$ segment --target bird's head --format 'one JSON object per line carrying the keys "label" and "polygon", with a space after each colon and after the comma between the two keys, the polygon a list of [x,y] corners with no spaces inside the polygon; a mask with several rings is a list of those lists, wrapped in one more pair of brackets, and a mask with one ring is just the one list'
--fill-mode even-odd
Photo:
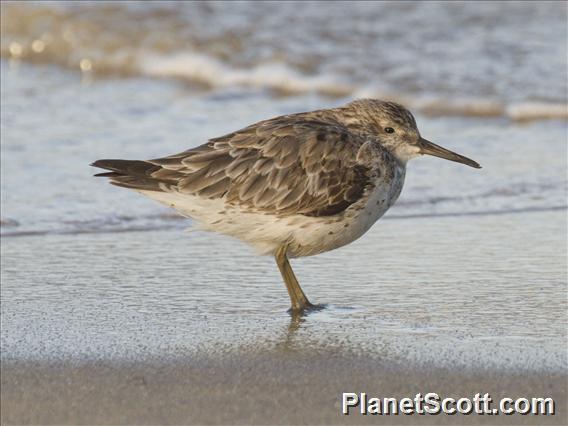
{"label": "bird's head", "polygon": [[404,164],[409,160],[420,155],[430,155],[461,163],[476,168],[482,168],[478,163],[466,157],[446,149],[423,138],[420,134],[413,116],[407,109],[397,103],[371,99],[362,99],[350,103],[346,106],[353,111],[355,116],[363,122],[367,132],[371,131],[377,138],[382,145]]}

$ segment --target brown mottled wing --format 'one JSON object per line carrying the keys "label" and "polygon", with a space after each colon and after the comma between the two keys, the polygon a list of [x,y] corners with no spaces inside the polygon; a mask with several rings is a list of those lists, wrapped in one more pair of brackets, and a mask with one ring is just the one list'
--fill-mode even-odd
{"label": "brown mottled wing", "polygon": [[357,162],[357,153],[364,141],[340,125],[321,121],[297,119],[288,116],[262,122],[244,129],[210,141],[205,145],[166,158],[150,160],[150,163],[161,168],[150,173],[153,178],[164,183],[166,189],[212,198],[224,197],[227,203],[248,208],[254,211],[278,214],[302,214],[310,216],[326,216],[340,213],[363,196],[365,189],[371,185],[368,168]]}

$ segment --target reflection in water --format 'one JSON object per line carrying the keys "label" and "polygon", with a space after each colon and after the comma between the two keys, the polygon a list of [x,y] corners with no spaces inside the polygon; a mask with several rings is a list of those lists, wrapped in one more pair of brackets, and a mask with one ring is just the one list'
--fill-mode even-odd
{"label": "reflection in water", "polygon": [[312,321],[312,325],[316,324],[319,322],[334,322],[334,319],[342,312],[356,311],[356,308],[350,307],[340,307],[328,304],[318,304],[312,309],[301,312],[293,311],[289,310],[288,313],[290,317],[290,320],[286,329],[285,337],[281,342],[277,344],[277,348],[285,350],[302,349],[302,344],[295,339],[301,328],[307,329],[310,325],[310,318]]}
{"label": "reflection in water", "polygon": [[295,338],[301,326],[305,324],[307,315],[310,313],[290,313],[290,321],[286,329],[285,337],[280,344],[277,345],[277,349],[280,349],[288,351],[293,350],[295,345]]}

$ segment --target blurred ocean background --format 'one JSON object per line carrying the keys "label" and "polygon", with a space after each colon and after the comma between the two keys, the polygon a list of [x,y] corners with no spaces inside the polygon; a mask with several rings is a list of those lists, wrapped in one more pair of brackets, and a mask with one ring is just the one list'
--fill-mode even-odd
{"label": "blurred ocean background", "polygon": [[324,311],[307,318],[300,331],[312,347],[325,342],[390,356],[471,364],[478,357],[503,365],[566,368],[567,54],[567,4],[561,2],[3,2],[1,6],[1,124],[2,345],[4,357],[89,354],[184,351],[191,347],[255,341],[261,346],[278,340],[273,331],[281,327],[288,336],[287,297],[271,259],[253,257],[244,245],[219,236],[181,233],[191,222],[133,192],[109,186],[87,165],[99,158],[147,159],[176,153],[270,116],[340,105],[359,96],[395,99],[414,111],[423,137],[477,160],[484,168],[479,171],[435,158],[421,158],[409,163],[406,185],[399,201],[365,237],[348,247],[294,264],[308,295],[316,301],[354,308]]}
{"label": "blurred ocean background", "polygon": [[267,117],[342,104],[358,96],[396,99],[417,113],[423,136],[474,157],[486,166],[499,166],[499,179],[489,172],[454,180],[448,190],[438,190],[453,167],[430,160],[411,165],[415,175],[429,174],[416,185],[407,185],[394,215],[438,214],[565,207],[567,90],[567,41],[566,4],[561,2],[482,3],[364,2],[360,3],[278,2],[2,2],[2,234],[76,232],[170,226],[174,215],[122,191],[109,191],[101,181],[85,178],[93,171],[84,166],[99,157],[150,158],[178,152]]}

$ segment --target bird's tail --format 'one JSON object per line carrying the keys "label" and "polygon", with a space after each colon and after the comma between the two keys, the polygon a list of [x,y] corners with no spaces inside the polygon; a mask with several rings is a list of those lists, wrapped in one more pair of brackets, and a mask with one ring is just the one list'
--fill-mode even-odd
{"label": "bird's tail", "polygon": [[154,173],[162,169],[162,167],[146,161],[113,159],[100,159],[90,165],[110,171],[101,173],[95,174],[96,177],[106,177],[110,178],[110,183],[114,185],[131,189],[147,191],[157,191],[162,192],[168,186],[174,182],[168,180],[155,177]]}

